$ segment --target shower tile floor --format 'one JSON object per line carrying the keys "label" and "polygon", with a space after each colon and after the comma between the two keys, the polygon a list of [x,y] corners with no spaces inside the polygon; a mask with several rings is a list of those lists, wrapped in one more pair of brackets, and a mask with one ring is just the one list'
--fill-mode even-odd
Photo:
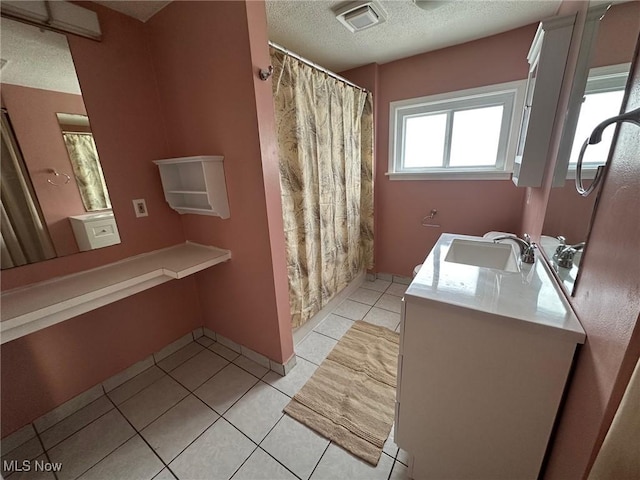
{"label": "shower tile floor", "polygon": [[389,437],[377,467],[373,468],[282,412],[292,396],[301,388],[338,341],[356,320],[362,320],[398,331],[400,320],[400,300],[407,285],[379,280],[366,282],[338,307],[296,346],[297,365],[286,377],[282,377],[206,337],[202,337],[70,416],[3,456],[3,460],[24,459],[63,463],[60,472],[3,472],[3,477],[11,480],[32,479],[155,479],[314,480],[329,479],[398,480],[407,478],[408,457]]}

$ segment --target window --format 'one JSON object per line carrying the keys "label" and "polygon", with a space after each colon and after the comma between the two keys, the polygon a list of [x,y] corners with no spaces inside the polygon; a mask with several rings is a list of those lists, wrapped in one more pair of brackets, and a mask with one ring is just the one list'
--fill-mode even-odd
{"label": "window", "polygon": [[[569,162],[569,178],[573,178],[580,150],[585,140],[599,123],[609,118],[620,114],[629,68],[629,64],[592,69],[589,76],[579,115]],[[598,165],[604,164],[607,160],[615,129],[613,125],[604,130],[602,141],[595,145],[590,145],[586,151],[583,161],[583,169],[595,171]]]}
{"label": "window", "polygon": [[523,81],[395,102],[390,104],[390,145],[389,176],[394,179],[465,178],[509,178],[513,161],[515,147],[510,139],[514,126],[516,108],[521,108],[525,82]]}

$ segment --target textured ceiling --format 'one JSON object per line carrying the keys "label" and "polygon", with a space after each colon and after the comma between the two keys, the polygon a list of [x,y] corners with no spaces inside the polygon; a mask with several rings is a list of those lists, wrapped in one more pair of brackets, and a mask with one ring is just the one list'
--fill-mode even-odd
{"label": "textured ceiling", "polygon": [[388,14],[386,22],[363,31],[351,33],[337,21],[331,9],[346,2],[323,0],[266,0],[269,39],[325,67],[337,72],[374,62],[383,63],[413,55],[462,43],[517,28],[556,14],[562,0],[531,0],[509,1],[500,0],[448,1],[439,7],[429,11],[419,8],[410,0],[378,0]]}
{"label": "textured ceiling", "polygon": [[81,93],[66,37],[61,34],[45,30],[8,19],[2,17],[0,28],[1,45],[0,56],[8,62],[1,68],[2,83],[14,84],[36,88],[77,94]]}
{"label": "textured ceiling", "polygon": [[159,11],[170,3],[170,1],[165,1],[147,0],[143,1],[117,0],[105,0],[103,1],[97,1],[93,2],[115,10],[144,22],[148,20]]}

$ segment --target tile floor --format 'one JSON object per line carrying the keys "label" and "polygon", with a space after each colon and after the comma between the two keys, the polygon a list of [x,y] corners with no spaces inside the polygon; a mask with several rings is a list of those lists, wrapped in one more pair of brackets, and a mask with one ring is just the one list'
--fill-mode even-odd
{"label": "tile floor", "polygon": [[373,468],[283,413],[282,409],[304,384],[337,342],[356,320],[363,320],[395,330],[399,328],[400,298],[407,286],[378,279],[366,282],[296,346],[297,366],[284,378],[206,337],[202,337],[150,368],[6,454],[1,460],[24,459],[63,463],[60,472],[3,472],[5,478],[12,480],[31,479],[178,479],[311,480],[334,479],[398,480],[407,478],[407,455],[394,444],[392,435],[386,444],[378,466]]}

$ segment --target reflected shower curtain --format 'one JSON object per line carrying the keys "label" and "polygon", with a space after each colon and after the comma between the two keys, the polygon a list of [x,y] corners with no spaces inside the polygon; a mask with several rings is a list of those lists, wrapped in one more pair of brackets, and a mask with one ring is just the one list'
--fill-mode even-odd
{"label": "reflected shower curtain", "polygon": [[1,234],[0,251],[0,264],[3,269],[54,258],[56,254],[40,209],[17,143],[5,111],[1,115],[0,190],[0,230]]}
{"label": "reflected shower curtain", "polygon": [[65,132],[63,136],[69,154],[75,177],[85,209],[89,211],[108,209],[112,208],[101,166],[99,160],[97,151],[92,134],[88,133],[69,133]]}
{"label": "reflected shower curtain", "polygon": [[270,49],[274,68],[273,89],[280,161],[280,177],[288,270],[290,301],[293,328],[302,325],[325,305],[363,270],[373,267],[373,115],[371,94],[345,84],[275,49]]}

